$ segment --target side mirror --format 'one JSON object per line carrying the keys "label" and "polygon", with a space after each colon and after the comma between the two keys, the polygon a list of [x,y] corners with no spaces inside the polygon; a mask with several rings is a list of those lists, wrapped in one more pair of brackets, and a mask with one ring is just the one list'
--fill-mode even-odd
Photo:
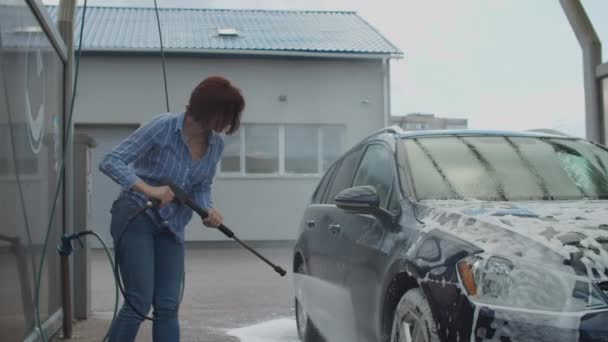
{"label": "side mirror", "polygon": [[337,206],[342,209],[367,212],[376,210],[379,208],[380,200],[375,188],[372,186],[366,185],[346,189],[340,192],[335,198],[336,207]]}

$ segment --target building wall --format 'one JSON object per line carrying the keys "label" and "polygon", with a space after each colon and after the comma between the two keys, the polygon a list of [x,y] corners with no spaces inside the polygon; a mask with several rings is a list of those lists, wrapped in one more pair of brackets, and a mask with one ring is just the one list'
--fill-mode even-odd
{"label": "building wall", "polygon": [[[241,58],[174,58],[166,60],[171,111],[182,111],[192,89],[202,79],[211,75],[223,75],[241,88],[247,103],[243,118],[243,123],[281,124],[320,124],[345,125],[345,149],[384,125],[382,61],[368,61]],[[161,65],[159,57],[103,57],[85,56],[82,62],[75,116],[77,124],[97,140],[99,150],[93,154],[93,164],[97,163],[103,152],[107,151],[131,131],[133,126],[146,121],[155,114],[165,112]],[[226,224],[234,230],[240,238],[251,240],[286,240],[295,238],[302,212],[320,176],[227,176],[217,175],[215,182],[213,197],[217,208],[224,214]],[[102,231],[108,231],[109,218],[108,209],[118,189],[96,171],[94,175],[93,192],[101,200],[94,203],[92,228]],[[196,217],[188,227],[187,240],[215,240],[224,238],[216,231],[205,229]],[[287,95],[286,102],[279,101],[279,95]]]}
{"label": "building wall", "polygon": [[468,125],[468,119],[440,118],[430,114],[410,114],[403,116],[393,116],[391,119],[393,123],[399,126],[406,131],[421,130],[462,129],[467,129]]}

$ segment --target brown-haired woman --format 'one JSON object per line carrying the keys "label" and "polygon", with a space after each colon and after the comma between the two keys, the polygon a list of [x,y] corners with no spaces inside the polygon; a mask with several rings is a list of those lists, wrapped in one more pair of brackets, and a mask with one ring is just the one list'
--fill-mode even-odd
{"label": "brown-haired woman", "polygon": [[[211,196],[211,184],[224,147],[222,133],[230,134],[238,130],[245,103],[240,91],[224,78],[215,76],[204,80],[193,90],[185,112],[178,114],[161,114],[142,126],[129,136],[104,157],[99,166],[100,170],[123,187],[122,191],[112,205],[111,233],[117,250],[120,254],[119,264],[127,298],[137,311],[127,305],[123,305],[111,328],[109,338],[110,342],[134,341],[143,318],[137,312],[146,313],[153,307],[153,341],[179,341],[179,325],[177,317],[182,275],[184,271],[184,229],[192,216],[192,210],[186,206],[173,203],[174,194],[168,186],[161,185],[162,181],[169,180],[181,187],[203,208],[207,209],[209,216],[203,223],[210,227],[215,227],[222,223],[222,215],[214,208]],[[144,205],[150,198],[160,202],[159,215],[150,210],[134,219],[127,229],[124,224],[136,210]],[[116,241],[122,235],[119,246]]]}

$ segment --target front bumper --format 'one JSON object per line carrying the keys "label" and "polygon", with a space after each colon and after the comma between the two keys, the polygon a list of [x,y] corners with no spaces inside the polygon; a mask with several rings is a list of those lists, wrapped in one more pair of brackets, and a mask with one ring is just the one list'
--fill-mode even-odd
{"label": "front bumper", "polygon": [[608,309],[604,309],[595,311],[563,313],[531,310],[526,310],[476,304],[473,322],[473,334],[475,342],[488,340],[505,342],[510,341],[533,341],[570,342],[574,341],[595,342],[608,342]]}

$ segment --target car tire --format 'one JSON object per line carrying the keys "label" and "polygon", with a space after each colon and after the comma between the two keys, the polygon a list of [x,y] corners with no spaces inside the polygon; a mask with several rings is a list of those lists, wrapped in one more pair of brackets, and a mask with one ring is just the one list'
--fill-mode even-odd
{"label": "car tire", "polygon": [[[295,308],[297,328],[299,339],[303,342],[323,342],[324,340],[308,316],[307,312],[305,310],[298,300],[298,298],[296,295],[295,302]],[[296,272],[297,274],[307,275],[306,268],[303,263],[297,267]]]}
{"label": "car tire", "polygon": [[403,295],[396,308],[392,325],[390,342],[440,342],[437,330],[437,326],[434,320],[429,304],[420,288],[415,288],[408,291]]}

